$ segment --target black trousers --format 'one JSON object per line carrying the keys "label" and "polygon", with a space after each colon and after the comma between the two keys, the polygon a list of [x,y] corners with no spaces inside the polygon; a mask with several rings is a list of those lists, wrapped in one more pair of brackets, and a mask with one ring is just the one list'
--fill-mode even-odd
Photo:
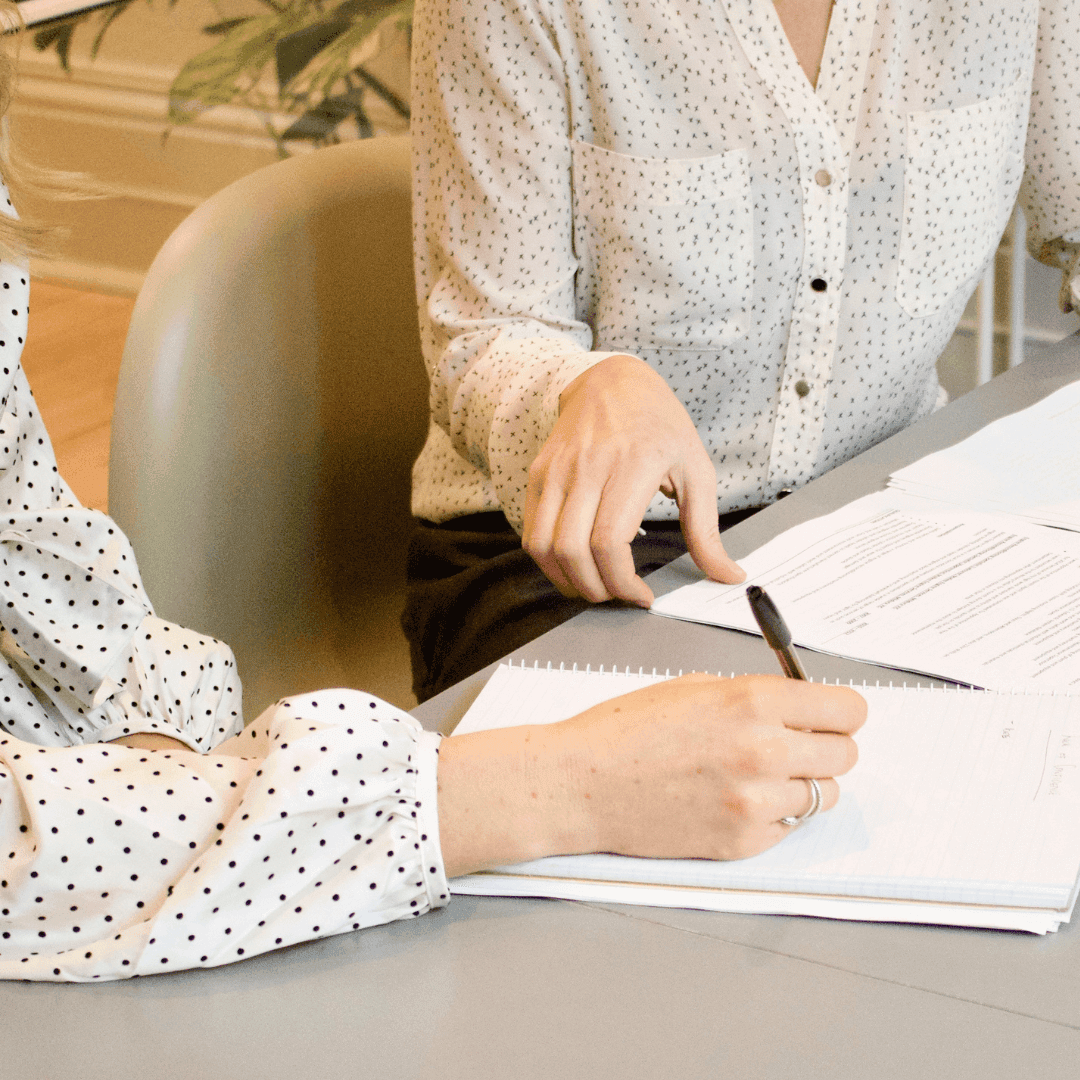
{"label": "black trousers", "polygon": [[[464,516],[438,525],[420,519],[410,541],[408,556],[408,598],[401,622],[411,648],[414,693],[422,702],[565,621],[591,605],[586,600],[564,598],[521,547],[520,538],[500,511]],[[637,572],[644,576],[687,552],[678,522],[648,522],[647,535],[636,537],[631,546]],[[742,510],[720,516],[722,532],[756,511]]]}

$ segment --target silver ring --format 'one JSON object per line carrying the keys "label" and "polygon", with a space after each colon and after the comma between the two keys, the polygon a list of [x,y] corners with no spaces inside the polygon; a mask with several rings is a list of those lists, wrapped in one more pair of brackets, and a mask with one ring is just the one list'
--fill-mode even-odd
{"label": "silver ring", "polygon": [[780,823],[786,826],[793,827],[801,824],[813,816],[820,810],[822,802],[821,789],[817,779],[809,778],[804,778],[810,787],[811,803],[809,809],[800,816],[786,816],[780,819]]}

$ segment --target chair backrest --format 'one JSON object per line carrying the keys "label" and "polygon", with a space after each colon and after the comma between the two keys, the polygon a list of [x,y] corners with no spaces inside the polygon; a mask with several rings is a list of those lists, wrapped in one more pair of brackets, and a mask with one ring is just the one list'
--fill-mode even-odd
{"label": "chair backrest", "polygon": [[161,616],[224,638],[236,650],[250,710],[282,693],[333,681],[358,682],[353,669],[387,647],[399,663],[404,639],[390,642],[402,594],[409,515],[410,468],[428,427],[427,383],[420,354],[412,265],[408,137],[388,137],[349,143],[279,162],[231,184],[194,211],[167,241],[149,271],[133,313],[116,396],[110,464],[110,511],[132,539],[149,595]]}

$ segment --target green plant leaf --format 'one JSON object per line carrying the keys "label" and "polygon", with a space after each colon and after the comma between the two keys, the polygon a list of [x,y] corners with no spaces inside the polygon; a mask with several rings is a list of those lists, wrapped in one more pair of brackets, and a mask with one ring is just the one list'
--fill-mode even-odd
{"label": "green plant leaf", "polygon": [[185,123],[210,107],[243,99],[253,88],[269,63],[274,60],[276,41],[300,28],[307,14],[301,5],[295,5],[273,14],[251,17],[224,34],[221,41],[189,60],[177,75],[170,89],[169,120],[174,123]]}
{"label": "green plant leaf", "polygon": [[315,56],[352,27],[352,20],[345,18],[331,18],[317,22],[279,40],[276,45],[275,55],[279,88],[284,89],[293,78],[300,73]]}
{"label": "green plant leaf", "polygon": [[91,46],[90,53],[91,60],[96,58],[104,36],[115,20],[132,4],[135,0],[120,0],[120,2],[106,9],[105,16]]}
{"label": "green plant leaf", "polygon": [[340,123],[362,111],[359,91],[351,91],[345,94],[327,98],[301,115],[282,135],[282,139],[309,139],[318,141],[329,138]]}
{"label": "green plant leaf", "polygon": [[[314,56],[310,63],[283,88],[283,98],[286,90],[297,99],[310,100],[332,95],[337,92],[341,81],[355,68],[355,54],[386,19],[396,18],[400,22],[410,19],[413,5],[411,0],[387,3],[382,0],[356,0],[371,9],[367,15],[356,15],[348,30],[336,38]],[[351,4],[354,0],[346,0],[346,4]]]}
{"label": "green plant leaf", "polygon": [[393,108],[402,118],[409,119],[411,115],[409,104],[401,98],[374,76],[367,72],[362,66],[357,66],[350,74],[360,79],[373,91]]}
{"label": "green plant leaf", "polygon": [[249,16],[245,16],[236,18],[227,19],[217,23],[206,26],[202,28],[202,33],[212,36],[221,36],[248,21]]}
{"label": "green plant leaf", "polygon": [[[273,13],[220,21],[205,28],[205,32],[221,39],[187,63],[174,80],[170,94],[169,120],[174,124],[188,122],[202,112],[218,104],[239,104],[265,113],[304,110],[298,121],[280,136],[266,120],[281,151],[287,138],[320,139],[333,138],[333,127],[352,115],[362,135],[371,133],[371,126],[360,102],[365,89],[383,98],[400,115],[408,118],[408,103],[383,84],[357,67],[358,52],[386,19],[395,19],[399,27],[411,24],[413,0],[346,0],[327,12],[321,8],[321,0],[263,0]],[[276,95],[260,82],[273,62],[279,82]]]}
{"label": "green plant leaf", "polygon": [[51,46],[55,48],[63,70],[70,71],[69,55],[72,38],[75,27],[87,19],[88,15],[84,12],[66,19],[52,22],[34,33],[34,47],[39,51],[47,51]]}
{"label": "green plant leaf", "polygon": [[345,0],[332,11],[333,17],[341,17],[355,20],[377,16],[382,17],[388,9],[395,5],[395,0]]}

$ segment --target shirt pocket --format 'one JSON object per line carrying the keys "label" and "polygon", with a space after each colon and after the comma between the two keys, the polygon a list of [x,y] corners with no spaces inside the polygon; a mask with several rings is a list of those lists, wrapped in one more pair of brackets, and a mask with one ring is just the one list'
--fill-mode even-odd
{"label": "shirt pocket", "polygon": [[576,141],[572,144],[575,254],[578,260],[578,291],[588,310],[583,314],[594,330],[596,348],[647,346],[714,349],[718,341],[742,336],[747,332],[752,290],[752,217],[747,151],[739,149],[703,158],[669,159],[634,157]]}
{"label": "shirt pocket", "polygon": [[897,300],[907,313],[915,317],[931,316],[947,304],[961,288],[971,289],[1001,239],[1016,197],[1024,169],[1024,147],[1030,83],[1021,79],[1004,93],[961,109],[909,113],[907,120],[905,185],[897,283]]}

